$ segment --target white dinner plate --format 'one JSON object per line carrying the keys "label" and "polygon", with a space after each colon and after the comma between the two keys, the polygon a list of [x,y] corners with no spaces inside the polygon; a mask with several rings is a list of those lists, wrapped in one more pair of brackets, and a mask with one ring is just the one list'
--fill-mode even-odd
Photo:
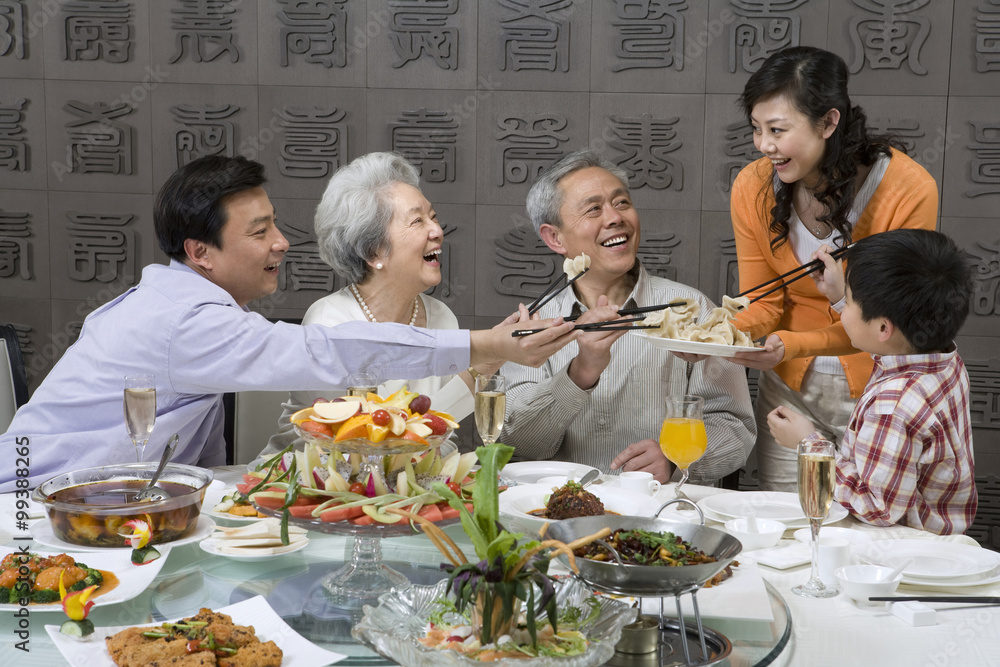
{"label": "white dinner plate", "polygon": [[[744,491],[719,494],[706,497],[696,503],[714,519],[724,522],[730,519],[746,516],[751,507],[757,517],[781,521],[791,528],[808,526],[808,520],[802,511],[797,494],[784,492],[755,491]],[[847,517],[848,511],[837,502],[832,502],[829,514],[823,523],[832,523]]]}
{"label": "white dinner plate", "polygon": [[632,332],[632,335],[638,336],[653,346],[671,351],[712,356],[732,357],[739,352],[761,352],[765,349],[761,347],[749,347],[681,340],[650,335],[643,331]]}
{"label": "white dinner plate", "polygon": [[500,471],[500,477],[512,480],[520,484],[535,484],[542,478],[550,476],[571,477],[576,480],[580,479],[586,474],[595,468],[582,464],[558,461],[522,461],[524,462],[509,463]]}
{"label": "white dinner plate", "polygon": [[275,554],[265,553],[253,553],[249,548],[245,552],[238,554],[220,551],[218,548],[217,539],[212,537],[200,541],[199,545],[202,550],[210,554],[231,559],[245,561],[259,561],[279,558],[288,554],[294,553],[306,547],[310,543],[308,538],[302,540],[296,544],[294,548],[284,552]]}
{"label": "white dinner plate", "polygon": [[[117,552],[131,553],[131,547],[94,547],[75,545],[64,541],[55,535],[49,522],[40,520],[31,527],[30,534],[34,541],[40,544],[58,549],[63,549],[68,551],[112,553]],[[216,525],[212,519],[204,515],[200,515],[194,531],[186,537],[166,543],[162,546],[174,547],[199,541],[211,535]],[[152,544],[159,549],[161,544]]]}
{"label": "white dinner plate", "polygon": [[972,588],[980,586],[992,585],[1000,582],[1000,574],[994,572],[982,577],[962,577],[951,580],[934,580],[908,577],[904,575],[900,584],[913,588],[940,589],[950,590],[964,588]]}
{"label": "white dinner plate", "polygon": [[914,561],[903,570],[904,580],[917,581],[943,581],[962,579],[987,574],[1000,566],[1000,553],[978,547],[960,543],[937,540],[885,540],[873,542],[865,546],[861,553],[861,557],[894,568],[910,557]]}
{"label": "white dinner plate", "polygon": [[[873,541],[873,537],[868,533],[854,529],[826,526],[821,529],[820,534],[821,539],[830,537],[843,539],[852,544],[865,544]],[[804,544],[811,544],[811,530],[807,527],[794,532],[793,537]]]}
{"label": "white dinner plate", "polygon": [[[122,550],[106,550],[112,552],[98,556],[92,552],[64,551],[53,552],[29,549],[29,553],[34,553],[44,556],[53,556],[63,552],[91,568],[112,572],[119,579],[119,584],[104,594],[99,594],[90,598],[96,606],[101,606],[119,603],[132,599],[144,591],[159,573],[165,562],[169,553],[169,547],[164,546],[161,550],[161,557],[142,566],[131,563],[131,552]],[[48,604],[29,604],[28,612],[45,611],[62,612],[61,601]],[[17,611],[20,607],[17,603],[0,604],[0,611]],[[20,551],[9,547],[0,546],[0,559],[11,553]]]}
{"label": "white dinner plate", "polygon": [[235,486],[227,486],[223,485],[220,489],[207,491],[202,507],[201,514],[210,516],[214,519],[237,523],[244,523],[260,521],[265,517],[257,516],[243,516],[233,515],[228,513],[215,511],[213,507],[223,500],[222,498],[238,491]]}
{"label": "white dinner plate", "polygon": [[[546,523],[551,523],[551,520],[529,515],[530,511],[544,508],[547,500],[553,491],[550,486],[539,484],[527,484],[510,488],[499,495],[499,509],[501,521],[510,530],[517,532],[536,533]],[[588,487],[588,490],[602,501],[606,511],[622,515],[651,517],[661,504],[649,496],[630,490],[612,486],[603,485]]]}
{"label": "white dinner plate", "polygon": [[[261,595],[238,603],[214,610],[229,615],[235,624],[254,627],[258,638],[263,642],[273,640],[283,652],[282,665],[286,667],[300,667],[326,665],[342,660],[347,656],[320,648],[300,635],[283,621]],[[107,649],[104,639],[130,627],[141,625],[128,626],[97,627],[87,641],[79,641],[62,634],[59,630],[60,625],[45,625],[45,630],[71,667],[116,667]],[[150,623],[141,626],[156,627],[163,623]]]}

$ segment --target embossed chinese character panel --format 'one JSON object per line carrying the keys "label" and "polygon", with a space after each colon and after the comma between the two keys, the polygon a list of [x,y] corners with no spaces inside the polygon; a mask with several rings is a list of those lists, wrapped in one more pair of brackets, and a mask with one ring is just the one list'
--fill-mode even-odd
{"label": "embossed chinese character panel", "polygon": [[0,84],[0,187],[11,189],[25,189],[44,190],[47,185],[44,90],[43,81],[12,79]]}
{"label": "embossed chinese character panel", "polygon": [[46,199],[37,192],[18,190],[0,190],[0,296],[30,299],[51,299],[51,274],[49,256],[49,244],[50,228]]}
{"label": "embossed chinese character panel", "polygon": [[942,214],[948,216],[995,217],[1000,209],[1000,108],[996,98],[980,97],[962,98],[962,103],[949,105],[948,128],[955,136],[946,153],[946,167],[942,185]]}
{"label": "embossed chinese character panel", "polygon": [[39,3],[31,16],[29,27],[44,23],[45,38],[44,42],[45,74],[48,79],[141,82],[150,68],[150,3],[133,0],[63,0],[58,3]]}
{"label": "embossed chinese character panel", "polygon": [[952,34],[949,94],[954,95],[981,95],[988,91],[1000,91],[1000,0],[971,0],[956,3],[954,24]]}
{"label": "embossed chinese character panel", "polygon": [[[151,61],[169,72],[169,83],[203,83],[234,84],[257,83],[258,13],[256,0],[166,0],[150,4],[150,23],[157,28],[152,31]],[[264,4],[274,6],[273,2],[267,0]]]}
{"label": "embossed chinese character panel", "polygon": [[541,172],[563,156],[587,144],[589,131],[589,96],[583,93],[532,93],[499,91],[485,98],[478,112],[479,147],[483,155],[492,158],[478,160],[478,201],[487,204],[523,205],[530,186]]}

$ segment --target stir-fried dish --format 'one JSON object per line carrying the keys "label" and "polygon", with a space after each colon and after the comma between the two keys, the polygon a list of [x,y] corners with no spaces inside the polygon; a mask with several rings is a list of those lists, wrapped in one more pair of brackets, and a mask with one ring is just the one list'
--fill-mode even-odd
{"label": "stir-fried dish", "polygon": [[[60,598],[59,588],[60,576],[67,591],[72,592],[82,590],[92,585],[101,586],[104,582],[103,572],[76,561],[67,554],[45,556],[29,553],[10,553],[0,561],[0,603],[17,603],[21,598],[26,598],[35,603],[50,603],[59,602]],[[22,567],[26,570],[28,574],[23,574]]]}
{"label": "stir-fried dish", "polygon": [[552,493],[544,509],[530,511],[531,515],[554,520],[559,520],[589,516],[600,516],[606,513],[602,501],[594,495],[584,489],[579,483],[571,481]]}
{"label": "stir-fried dish", "polygon": [[[651,566],[681,566],[717,562],[715,558],[704,553],[670,532],[657,533],[640,529],[617,529],[605,541],[617,551],[625,564]],[[614,557],[602,546],[595,542],[576,550],[575,555],[596,561],[615,561]]]}

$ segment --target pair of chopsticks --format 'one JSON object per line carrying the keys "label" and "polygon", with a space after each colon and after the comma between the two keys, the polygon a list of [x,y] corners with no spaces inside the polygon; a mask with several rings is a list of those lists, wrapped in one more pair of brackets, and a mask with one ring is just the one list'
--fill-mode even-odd
{"label": "pair of chopsticks", "polygon": [[[619,309],[618,314],[622,316],[636,315],[646,313],[664,310],[668,308],[687,305],[688,301],[686,299],[669,303],[643,307],[639,307],[628,309]],[[580,317],[580,315],[566,317],[563,321],[574,321]]]}
{"label": "pair of chopsticks", "polygon": [[582,271],[571,278],[563,285],[559,286],[562,281],[566,279],[566,273],[564,272],[538,297],[528,306],[529,315],[536,313],[539,309],[560,293],[563,290],[572,284],[589,270],[589,266]]}
{"label": "pair of chopsticks", "polygon": [[[741,297],[763,288],[774,282],[785,280],[776,286],[764,293],[750,300],[751,303],[755,302],[812,273],[824,267],[823,261],[815,259],[772,279],[758,285],[742,292],[733,298],[737,298]],[[836,249],[829,254],[832,258],[837,259],[846,253],[853,245],[853,243],[841,248]],[[801,274],[793,275],[801,272]]]}
{"label": "pair of chopsticks", "polygon": [[[634,330],[658,328],[658,325],[630,325],[629,323],[645,320],[645,316],[637,316],[620,320],[596,322],[574,325],[574,330],[591,332],[602,331]],[[516,330],[512,333],[512,337],[522,337],[546,330],[543,327],[538,329],[530,329]]]}
{"label": "pair of chopsticks", "polygon": [[907,601],[928,602],[955,603],[980,604],[1000,604],[1000,597],[980,596],[897,596],[893,597],[869,597],[869,601],[876,601],[899,602]]}

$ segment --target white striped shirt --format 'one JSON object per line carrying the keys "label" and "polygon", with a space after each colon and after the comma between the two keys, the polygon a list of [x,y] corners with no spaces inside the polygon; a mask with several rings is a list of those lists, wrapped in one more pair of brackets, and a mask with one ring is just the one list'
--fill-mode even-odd
{"label": "white striped shirt", "polygon": [[[500,441],[516,448],[516,456],[524,459],[569,461],[594,466],[609,474],[611,461],[627,446],[644,439],[657,440],[664,415],[664,396],[694,394],[705,398],[704,417],[708,439],[707,454],[690,467],[691,482],[712,482],[743,466],[756,438],[756,431],[744,368],[716,356],[694,365],[689,382],[686,376],[687,364],[661,348],[652,346],[633,334],[626,334],[612,345],[611,361],[595,387],[583,391],[567,375],[568,364],[578,355],[578,345],[574,342],[559,350],[539,369],[508,363],[501,370],[507,378],[507,415]],[[697,298],[705,318],[714,306],[703,294],[685,285],[649,275],[638,261],[633,271],[638,280],[624,307],[659,305],[683,298]],[[539,311],[542,318],[570,315],[587,309],[568,288]]]}

